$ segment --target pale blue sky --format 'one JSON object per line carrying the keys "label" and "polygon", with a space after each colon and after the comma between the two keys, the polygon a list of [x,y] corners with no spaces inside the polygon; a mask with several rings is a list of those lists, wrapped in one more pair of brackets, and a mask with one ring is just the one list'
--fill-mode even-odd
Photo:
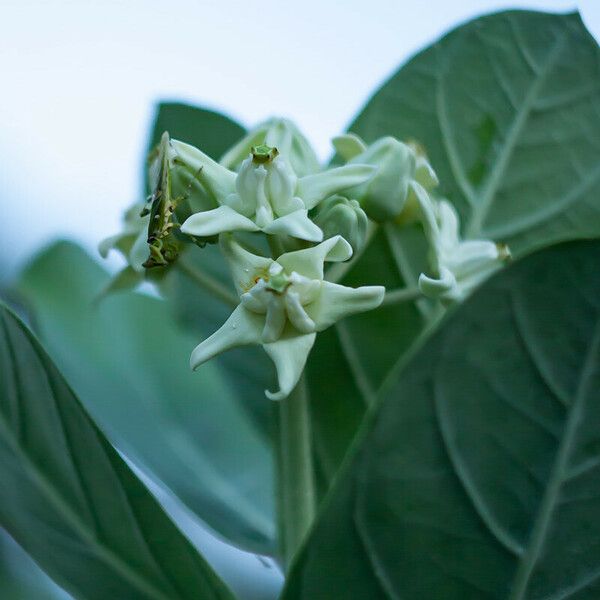
{"label": "pale blue sky", "polygon": [[[59,234],[77,238],[89,247],[118,228],[122,209],[137,198],[140,159],[154,102],[159,98],[182,99],[225,111],[248,125],[275,113],[295,118],[324,158],[329,153],[329,138],[344,128],[371,91],[408,56],[460,21],[488,11],[515,6],[514,2],[485,0],[431,1],[380,0],[333,2],[306,0],[297,3],[269,0],[252,1],[151,0],[1,0],[0,72],[3,84],[0,99],[0,202],[6,223],[0,241],[3,268],[12,268],[34,249]],[[558,11],[578,8],[597,39],[600,33],[600,0],[544,0],[524,2],[521,6]]]}

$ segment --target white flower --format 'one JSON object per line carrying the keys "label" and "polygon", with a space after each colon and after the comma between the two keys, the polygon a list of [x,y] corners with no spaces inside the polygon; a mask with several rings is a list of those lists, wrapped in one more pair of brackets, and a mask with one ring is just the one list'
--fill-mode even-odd
{"label": "white flower", "polygon": [[337,137],[332,140],[338,154],[350,164],[359,163],[373,165],[379,168],[373,178],[350,191],[351,197],[356,198],[369,217],[378,222],[384,222],[395,219],[402,213],[412,193],[412,182],[416,181],[427,189],[437,186],[438,181],[435,173],[422,153],[416,147],[402,142],[391,136],[384,137],[367,146],[360,137],[350,133]]}
{"label": "white flower", "polygon": [[314,247],[284,254],[275,260],[254,255],[243,248],[228,235],[221,237],[222,250],[228,261],[241,302],[220,329],[196,347],[191,356],[190,362],[193,369],[220,353],[237,346],[260,343],[276,366],[280,390],[276,392],[265,392],[270,399],[278,400],[288,396],[297,383],[315,340],[316,334],[348,315],[376,308],[382,302],[385,290],[382,286],[346,287],[323,280],[323,261],[339,262],[350,258],[352,251],[348,243],[338,235]]}
{"label": "white flower", "polygon": [[511,257],[507,246],[488,240],[461,240],[459,218],[453,206],[445,200],[435,202],[429,198],[425,190],[417,184],[412,186],[421,205],[424,229],[431,245],[431,263],[436,276],[421,274],[419,278],[419,288],[424,295],[444,301],[460,301],[469,295],[473,289],[481,283]]}
{"label": "white flower", "polygon": [[353,187],[370,179],[377,168],[367,165],[350,165],[304,176],[299,178],[276,148],[262,145],[253,147],[251,154],[244,161],[238,173],[231,171],[192,146],[173,140],[172,145],[177,153],[177,159],[198,173],[197,177],[218,204],[218,208],[193,214],[182,225],[181,232],[200,237],[235,231],[262,231],[268,234],[285,235],[317,243],[323,239],[323,232],[308,218],[308,211],[324,199],[342,189]]}
{"label": "white flower", "polygon": [[316,224],[320,226],[326,239],[340,234],[352,247],[354,252],[361,250],[366,242],[368,226],[368,217],[357,201],[339,195],[335,195],[326,199],[320,204],[318,212],[314,218]]}
{"label": "white flower", "polygon": [[318,159],[313,149],[308,141],[293,122],[287,119],[277,118],[271,118],[257,126],[229,150],[218,162],[229,169],[237,171],[251,152],[252,147],[263,144],[278,149],[280,157],[287,162],[288,166],[299,178],[317,172],[321,170]]}

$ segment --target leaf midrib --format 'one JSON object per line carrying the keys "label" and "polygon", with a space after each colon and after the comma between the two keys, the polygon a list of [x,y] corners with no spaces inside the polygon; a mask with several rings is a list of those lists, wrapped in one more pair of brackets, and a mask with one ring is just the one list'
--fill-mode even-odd
{"label": "leaf midrib", "polygon": [[[65,501],[60,492],[53,483],[30,457],[13,434],[3,412],[0,410],[0,432],[5,438],[12,449],[28,468],[31,477],[38,487],[56,509],[77,532],[93,546],[97,549],[99,555],[136,588],[141,592],[149,594],[154,600],[172,600],[136,572],[116,553],[109,547],[99,541],[97,537],[72,509],[67,501]],[[6,317],[4,313],[0,318],[0,328],[9,348],[12,348],[10,337],[5,320]],[[39,355],[37,350],[33,344],[32,348],[41,364],[44,364],[43,357]]]}
{"label": "leaf midrib", "polygon": [[538,511],[532,530],[529,543],[525,552],[520,558],[513,582],[508,600],[523,600],[530,580],[549,530],[561,487],[566,478],[567,466],[575,441],[577,430],[581,420],[590,381],[592,377],[596,363],[595,359],[600,352],[600,318],[595,325],[593,334],[581,372],[581,377],[566,423],[564,433],[560,442],[547,486]]}
{"label": "leaf midrib", "polygon": [[535,75],[522,103],[513,120],[504,143],[494,163],[484,184],[479,201],[473,205],[471,216],[465,230],[466,237],[471,238],[477,237],[481,232],[485,220],[492,206],[495,195],[508,165],[514,149],[544,82],[558,58],[564,46],[566,39],[566,34],[562,34],[555,42],[548,53],[544,62]]}

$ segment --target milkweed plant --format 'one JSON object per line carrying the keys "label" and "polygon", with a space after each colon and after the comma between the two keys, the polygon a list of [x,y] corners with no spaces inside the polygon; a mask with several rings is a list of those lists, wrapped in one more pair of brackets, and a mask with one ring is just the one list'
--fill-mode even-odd
{"label": "milkweed plant", "polygon": [[[122,230],[100,242],[99,254],[121,253],[124,266],[89,293],[86,308],[37,310],[54,297],[36,275],[58,259],[68,273],[99,268],[72,248],[50,248],[32,264],[15,287],[32,325],[66,376],[75,372],[73,392],[26,325],[4,307],[1,343],[3,419],[8,456],[0,470],[13,491],[3,492],[2,525],[58,583],[77,598],[273,598],[273,591],[256,594],[202,558],[129,467],[131,462],[169,489],[218,535],[237,546],[271,557],[285,577],[282,599],[596,598],[600,595],[599,429],[600,387],[600,214],[600,51],[578,17],[510,10],[464,24],[409,61],[376,92],[347,131],[333,138],[331,158],[323,163],[294,121],[276,115],[247,130],[221,114],[178,104],[160,105],[144,169],[144,195],[125,211]],[[93,337],[138,318],[140,329],[122,328],[103,355]],[[24,523],[28,515],[48,529],[48,542],[32,536]],[[86,320],[71,352],[71,320],[84,309]],[[205,458],[196,473],[184,459],[188,445]],[[145,414],[144,389],[156,390],[156,408]],[[113,379],[111,393],[98,400],[97,382]],[[151,298],[136,289],[151,282]],[[137,368],[124,368],[131,354]]]}

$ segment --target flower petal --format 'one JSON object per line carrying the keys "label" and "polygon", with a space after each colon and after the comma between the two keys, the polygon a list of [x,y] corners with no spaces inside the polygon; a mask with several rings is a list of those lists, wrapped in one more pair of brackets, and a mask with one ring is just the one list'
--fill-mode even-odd
{"label": "flower petal", "polygon": [[181,226],[181,232],[190,235],[204,237],[226,232],[230,232],[238,230],[247,231],[258,231],[259,229],[253,221],[240,214],[228,206],[220,206],[219,208],[195,213],[188,218]]}
{"label": "flower petal", "polygon": [[233,281],[237,291],[240,295],[249,291],[256,283],[257,278],[264,277],[273,263],[272,259],[253,254],[246,250],[229,235],[223,235],[220,239],[220,247],[229,265],[232,275]]}
{"label": "flower petal", "polygon": [[292,290],[288,290],[284,297],[285,297],[285,308],[290,322],[300,333],[311,333],[315,331],[315,322],[310,318],[305,309],[301,304],[299,294]]}
{"label": "flower petal", "polygon": [[340,167],[326,170],[320,173],[305,176],[298,180],[296,191],[296,195],[302,199],[306,208],[311,209],[321,201],[327,197],[336,193],[361,184],[370,179],[377,172],[377,167],[369,165],[355,164],[357,165],[347,165]]}
{"label": "flower petal", "polygon": [[287,119],[273,118],[260,124],[234,146],[221,158],[220,163],[229,169],[237,170],[242,161],[246,159],[250,153],[252,146],[264,144],[278,149],[281,158],[287,162],[297,176],[301,177],[319,170],[319,161],[309,142],[299,130],[294,123]]}
{"label": "flower petal", "polygon": [[285,119],[273,119],[266,136],[264,142],[268,146],[275,147],[279,150],[280,156],[298,177],[319,171],[320,168],[319,161],[312,147],[306,138],[292,121]]}
{"label": "flower petal", "polygon": [[198,345],[193,351],[190,358],[190,365],[193,370],[215,356],[234,347],[256,343],[260,343],[261,333],[264,323],[264,317],[250,312],[242,306],[238,306],[223,325],[213,334]]}
{"label": "flower petal", "polygon": [[218,163],[202,152],[193,146],[177,140],[171,140],[171,146],[175,151],[177,155],[175,160],[183,163],[192,171],[196,173],[198,179],[213,196],[220,205],[226,196],[235,191],[235,186],[236,174]]}
{"label": "flower petal", "polygon": [[241,163],[251,155],[251,147],[265,143],[265,136],[269,127],[269,121],[266,121],[252,130],[238,142],[227,151],[221,158],[219,162],[222,165],[231,170],[237,170]]}
{"label": "flower petal", "polygon": [[283,216],[304,208],[304,204],[300,198],[294,196],[294,191],[296,186],[297,178],[288,165],[283,161],[281,156],[277,156],[270,167],[268,182],[268,196],[274,211],[277,216]]}
{"label": "flower petal", "polygon": [[459,280],[482,270],[494,269],[497,263],[501,262],[500,255],[497,245],[493,241],[479,240],[468,240],[461,243],[445,258],[444,263],[455,275]]}
{"label": "flower petal", "polygon": [[438,205],[439,218],[440,244],[443,249],[448,249],[453,248],[459,244],[460,236],[460,226],[458,216],[456,211],[452,204],[445,200],[441,200]]}
{"label": "flower petal", "polygon": [[427,191],[419,184],[413,180],[410,185],[417,201],[422,224],[425,234],[428,239],[435,247],[435,251],[438,252],[440,241],[440,232],[438,222],[436,218],[435,205]]}
{"label": "flower petal", "polygon": [[332,143],[337,153],[347,162],[367,150],[367,146],[361,138],[355,134],[351,133],[347,133],[333,138]]}
{"label": "flower petal", "polygon": [[265,391],[266,396],[272,400],[280,400],[288,396],[297,384],[305,366],[307,359],[316,337],[315,333],[297,336],[290,332],[289,334],[272,343],[263,344],[264,349],[275,365],[277,372],[279,387],[279,391],[275,392]]}
{"label": "flower petal", "polygon": [[148,232],[145,227],[138,235],[133,243],[128,256],[128,262],[136,272],[144,272],[145,269],[142,264],[148,259],[149,251],[147,240],[148,240]]}
{"label": "flower petal", "polygon": [[98,250],[102,258],[107,258],[108,255],[111,249],[113,249],[118,243],[126,234],[120,233],[103,239],[98,245]]}
{"label": "flower petal", "polygon": [[431,278],[423,273],[419,276],[418,285],[421,292],[426,296],[437,299],[452,293],[457,287],[457,282],[453,273],[445,267],[440,267],[440,278]]}
{"label": "flower petal", "polygon": [[262,229],[266,233],[271,234],[282,235],[286,234],[296,238],[314,242],[320,242],[323,238],[323,233],[321,229],[308,218],[307,210],[301,209],[276,219]]}
{"label": "flower petal", "polygon": [[310,279],[323,280],[323,265],[324,261],[335,262],[341,262],[349,259],[352,255],[352,249],[349,243],[338,235],[326,240],[314,247],[297,251],[286,253],[280,256],[276,261],[289,273],[296,272]]}
{"label": "flower petal", "polygon": [[322,331],[338,321],[352,314],[368,311],[378,307],[384,299],[385,290],[384,286],[363,286],[356,289],[325,281],[322,284],[321,292],[316,300],[304,307],[309,315],[316,322],[317,331]]}
{"label": "flower petal", "polygon": [[262,341],[265,343],[270,343],[274,342],[280,338],[286,323],[286,312],[282,300],[273,294],[270,295],[264,328],[262,334]]}

